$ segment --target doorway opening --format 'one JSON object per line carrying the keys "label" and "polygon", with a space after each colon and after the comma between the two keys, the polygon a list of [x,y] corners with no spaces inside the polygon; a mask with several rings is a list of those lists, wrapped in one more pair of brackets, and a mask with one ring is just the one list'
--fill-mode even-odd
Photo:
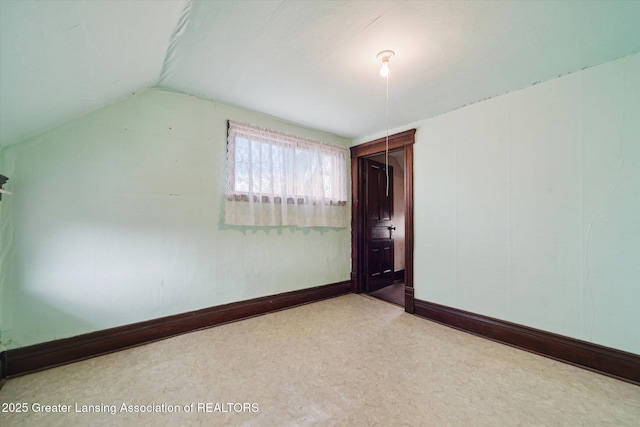
{"label": "doorway opening", "polygon": [[415,129],[389,136],[389,177],[388,181],[385,162],[386,137],[351,148],[352,186],[352,291],[358,293],[365,292],[405,307],[405,312],[414,313],[413,258],[413,147],[415,139]]}
{"label": "doorway opening", "polygon": [[365,244],[365,256],[367,260],[365,267],[365,291],[370,295],[394,304],[404,307],[404,180],[404,148],[385,154],[378,154],[364,158],[365,190],[364,198]]}

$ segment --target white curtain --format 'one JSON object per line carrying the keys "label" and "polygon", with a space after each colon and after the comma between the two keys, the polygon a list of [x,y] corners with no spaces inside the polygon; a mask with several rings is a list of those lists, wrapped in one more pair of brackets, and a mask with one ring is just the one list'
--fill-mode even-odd
{"label": "white curtain", "polygon": [[256,226],[347,227],[349,220],[347,202],[347,149],[230,120],[228,132],[227,161],[227,178],[225,220],[227,224]]}

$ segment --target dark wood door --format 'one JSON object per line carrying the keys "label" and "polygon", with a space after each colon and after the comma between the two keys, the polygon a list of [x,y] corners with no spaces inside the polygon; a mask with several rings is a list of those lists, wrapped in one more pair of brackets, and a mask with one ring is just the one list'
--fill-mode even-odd
{"label": "dark wood door", "polygon": [[366,292],[371,292],[394,283],[394,251],[393,232],[395,228],[392,223],[393,217],[393,168],[389,165],[388,174],[388,192],[387,188],[387,175],[384,164],[367,159],[364,160],[365,172],[365,251],[366,256],[365,287]]}

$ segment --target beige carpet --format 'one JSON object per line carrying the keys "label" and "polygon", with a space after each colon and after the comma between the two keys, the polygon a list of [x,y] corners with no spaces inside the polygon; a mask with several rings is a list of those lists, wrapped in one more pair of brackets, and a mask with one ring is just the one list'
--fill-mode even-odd
{"label": "beige carpet", "polygon": [[[640,418],[640,387],[469,335],[404,313],[399,307],[365,296],[348,295],[333,299],[185,335],[93,359],[9,380],[0,392],[3,410],[11,409],[10,404],[26,404],[27,413],[0,413],[1,426],[144,425],[254,425],[258,426],[313,425],[445,426],[582,425],[638,426]],[[70,409],[69,413],[33,412],[46,409],[45,405],[52,405],[49,409]]]}

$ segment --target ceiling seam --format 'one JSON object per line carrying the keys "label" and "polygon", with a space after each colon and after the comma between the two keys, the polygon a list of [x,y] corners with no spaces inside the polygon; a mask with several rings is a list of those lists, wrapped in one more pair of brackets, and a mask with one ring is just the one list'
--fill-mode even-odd
{"label": "ceiling seam", "polygon": [[191,0],[187,0],[187,1],[182,11],[181,16],[171,37],[169,45],[166,52],[161,73],[158,81],[157,86],[163,86],[167,79],[172,65],[175,51],[179,41],[185,33],[189,24],[193,1]]}

